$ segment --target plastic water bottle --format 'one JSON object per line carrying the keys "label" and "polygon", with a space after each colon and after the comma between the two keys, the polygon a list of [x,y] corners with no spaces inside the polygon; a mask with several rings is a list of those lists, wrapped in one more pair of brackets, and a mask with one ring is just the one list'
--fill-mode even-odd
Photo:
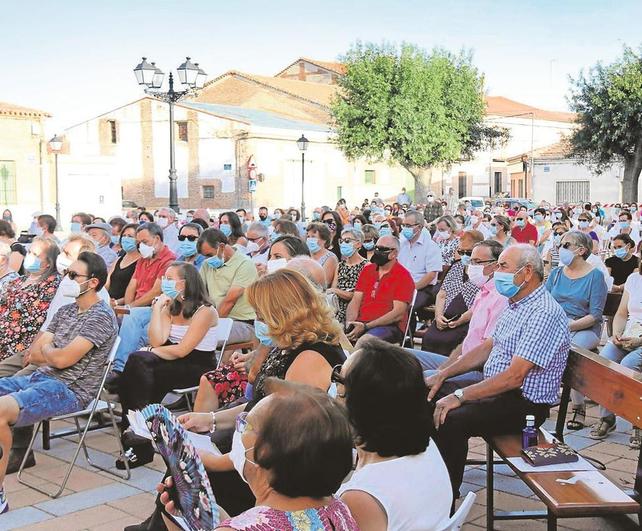
{"label": "plastic water bottle", "polygon": [[538,435],[537,430],[535,427],[535,419],[534,415],[526,415],[526,426],[522,432],[522,448],[526,449],[533,446],[537,446],[538,442]]}

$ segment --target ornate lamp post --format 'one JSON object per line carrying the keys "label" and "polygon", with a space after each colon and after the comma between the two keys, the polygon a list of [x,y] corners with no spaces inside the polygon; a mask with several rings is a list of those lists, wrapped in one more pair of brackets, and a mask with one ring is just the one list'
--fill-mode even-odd
{"label": "ornate lamp post", "polygon": [[169,89],[166,93],[161,90],[165,74],[156,66],[154,62],[148,63],[147,58],[143,57],[141,63],[134,68],[134,73],[139,85],[145,86],[145,93],[169,105],[170,153],[169,184],[169,207],[179,213],[177,186],[177,175],[175,165],[175,159],[174,104],[188,95],[192,95],[194,91],[203,87],[208,75],[200,68],[198,63],[192,63],[190,57],[187,57],[185,62],[177,68],[180,83],[188,88],[179,92],[174,90],[174,77],[172,73],[169,74]]}
{"label": "ornate lamp post", "polygon": [[305,152],[307,149],[309,142],[307,138],[302,134],[300,138],[297,141],[297,145],[301,153],[301,180],[302,184],[301,193],[301,219],[304,223],[306,219],[305,212],[304,188],[305,174],[304,172],[305,168]]}
{"label": "ornate lamp post", "polygon": [[56,222],[59,227],[61,222],[60,215],[59,190],[58,155],[61,153],[63,145],[63,139],[56,134],[49,142],[49,146],[52,153],[53,152],[55,156],[55,204]]}

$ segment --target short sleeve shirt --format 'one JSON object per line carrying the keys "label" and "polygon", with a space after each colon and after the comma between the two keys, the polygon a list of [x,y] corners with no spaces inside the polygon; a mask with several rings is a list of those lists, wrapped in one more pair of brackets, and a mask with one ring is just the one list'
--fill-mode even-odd
{"label": "short sleeve shirt", "polygon": [[51,367],[42,367],[38,370],[64,383],[78,398],[84,408],[94,399],[103,376],[107,359],[118,333],[117,321],[114,312],[105,301],[100,300],[84,312],[80,314],[77,303],[64,306],[56,313],[47,331],[54,335],[53,344],[55,348],[63,348],[79,336],[91,342],[93,346],[81,359],[72,366],[62,369],[58,369]]}
{"label": "short sleeve shirt", "polygon": [[[399,262],[411,273],[414,282],[418,282],[423,276],[430,272],[441,272],[443,267],[442,257],[440,248],[431,238],[428,232],[423,230],[416,242],[412,243],[402,237],[399,255]],[[436,284],[438,279],[436,275],[435,278],[431,284]]]}
{"label": "short sleeve shirt", "polygon": [[[394,301],[399,301],[410,304],[414,293],[415,286],[411,274],[398,262],[379,280],[378,267],[372,263],[365,266],[360,275],[354,290],[363,293],[361,305],[357,320],[364,322],[372,321],[384,315],[392,310]],[[398,324],[400,329],[404,332],[407,318],[403,318]]]}
{"label": "short sleeve shirt", "polygon": [[176,260],[176,255],[165,245],[160,252],[151,258],[138,260],[136,266],[133,277],[137,282],[137,286],[134,298],[138,299],[151,290],[157,280],[163,276],[171,263]]}
{"label": "short sleeve shirt", "polygon": [[[223,300],[232,286],[247,288],[258,279],[258,272],[252,260],[239,252],[235,252],[222,267],[215,269],[205,261],[200,269],[200,273],[206,285],[210,297],[216,306]],[[245,290],[242,295],[238,298],[227,317],[242,321],[249,321],[255,319],[255,311],[248,303]]]}
{"label": "short sleeve shirt", "polygon": [[525,228],[520,228],[516,226],[512,228],[511,233],[512,238],[518,243],[523,243],[527,244],[531,241],[535,242],[539,241],[537,228],[531,223],[526,223]]}

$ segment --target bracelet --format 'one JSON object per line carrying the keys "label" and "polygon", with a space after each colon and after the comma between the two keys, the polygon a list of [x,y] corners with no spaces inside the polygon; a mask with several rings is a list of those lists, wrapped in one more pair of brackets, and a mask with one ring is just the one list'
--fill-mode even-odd
{"label": "bracelet", "polygon": [[212,420],[212,425],[209,431],[210,433],[214,433],[216,430],[216,421],[215,414],[214,412],[210,412],[210,413]]}
{"label": "bracelet", "polygon": [[364,328],[364,332],[367,332],[369,329],[368,324],[367,322],[363,322]]}

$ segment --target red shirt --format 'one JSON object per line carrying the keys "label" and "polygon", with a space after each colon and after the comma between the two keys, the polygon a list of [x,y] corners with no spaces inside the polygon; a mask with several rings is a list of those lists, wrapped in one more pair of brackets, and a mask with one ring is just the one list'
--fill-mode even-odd
{"label": "red shirt", "polygon": [[511,236],[519,243],[525,243],[527,244],[533,241],[535,245],[538,240],[538,232],[536,227],[532,223],[527,222],[524,228],[520,228],[515,225],[511,230]]}
{"label": "red shirt", "polygon": [[[367,322],[374,320],[393,310],[393,301],[399,301],[411,304],[415,286],[411,274],[397,261],[390,271],[380,279],[377,266],[371,263],[367,264],[361,272],[354,291],[363,292],[363,296],[357,320]],[[397,324],[404,333],[407,320],[407,315]]]}
{"label": "red shirt", "polygon": [[176,260],[176,256],[165,244],[160,252],[152,257],[147,259],[139,259],[136,265],[133,277],[137,282],[137,286],[134,298],[136,300],[151,290],[156,280],[162,277],[171,263]]}

